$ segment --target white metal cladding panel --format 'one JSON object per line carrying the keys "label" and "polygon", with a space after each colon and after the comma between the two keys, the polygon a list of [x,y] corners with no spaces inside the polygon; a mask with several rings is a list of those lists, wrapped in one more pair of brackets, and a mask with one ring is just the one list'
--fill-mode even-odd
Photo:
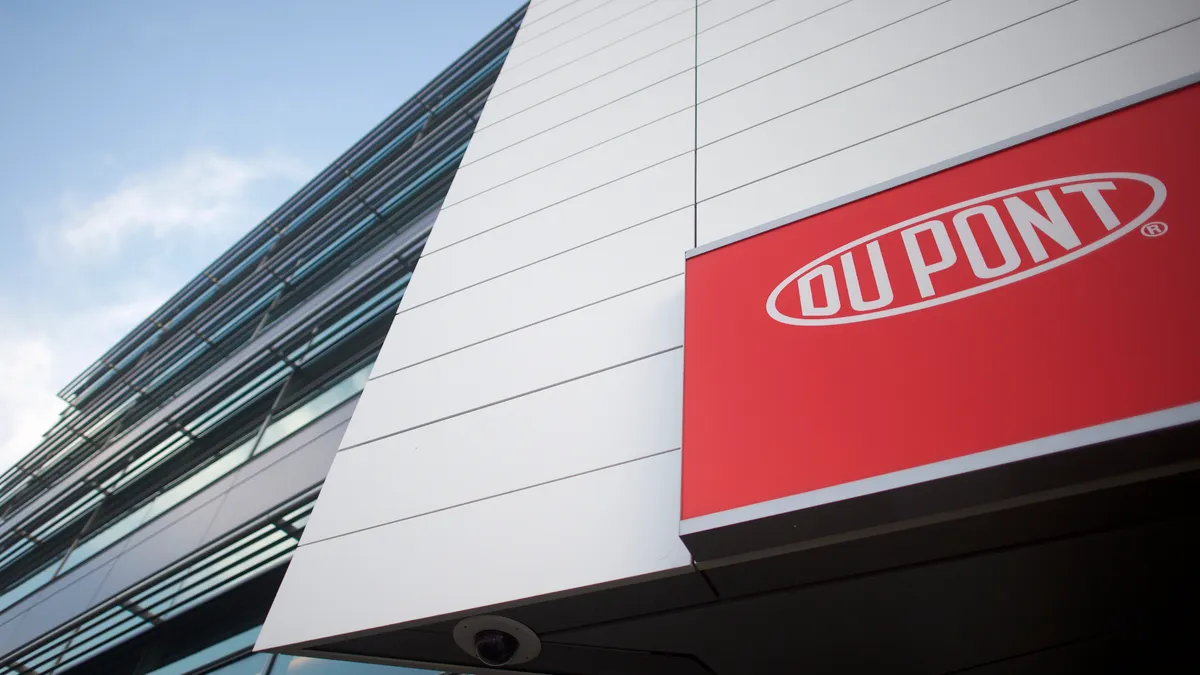
{"label": "white metal cladding panel", "polygon": [[562,203],[534,213],[436,251],[425,251],[401,304],[402,311],[535,262],[685,208],[690,212],[694,190],[693,154],[682,156],[584,193]]}
{"label": "white metal cladding panel", "polygon": [[498,119],[488,126],[477,126],[464,157],[464,163],[468,163],[608,105],[679,74],[692,71],[694,63],[694,41],[690,38],[657,52],[630,66],[590,81],[543,102],[531,106],[502,119]]}
{"label": "white metal cladding panel", "polygon": [[460,167],[453,182],[453,188],[447,196],[447,203],[452,204],[562,160],[680,111],[692,109],[695,91],[694,78],[690,72],[685,72],[620,100],[604,106],[586,115]]}
{"label": "white metal cladding panel", "polygon": [[440,357],[369,381],[342,444],[343,449],[439,420],[682,345],[683,280],[679,276]]}
{"label": "white metal cladding panel", "polygon": [[[294,556],[256,647],[263,649],[378,627],[414,621],[551,594],[576,591],[592,585],[688,568],[691,558],[678,536],[680,473],[679,451],[675,451],[301,547]],[[516,529],[494,526],[497,522],[518,524]]]}
{"label": "white metal cladding panel", "polygon": [[[701,57],[698,78],[698,99],[704,101],[743,85],[750,91],[767,91],[779,96],[765,103],[772,112],[745,111],[749,115],[771,116],[795,108],[794,98],[811,100],[810,89],[831,86],[841,82],[845,61],[864,57],[869,59],[865,67],[877,68],[893,64],[893,58],[881,59],[876,55],[883,49],[874,46],[888,41],[889,35],[907,35],[911,31],[919,31],[923,13],[938,13],[963,8],[974,11],[984,4],[982,15],[974,17],[974,24],[986,23],[997,11],[1009,14],[1020,10],[1023,0],[1002,3],[975,0],[856,0],[847,4],[839,4],[780,30],[778,25],[758,25],[759,11],[753,12],[700,36],[700,52],[714,54],[715,58]],[[752,22],[764,36],[733,50],[732,45],[741,40],[728,40],[720,29]],[[957,29],[933,36],[938,44],[960,44],[970,38],[958,38]],[[780,86],[799,88],[788,96],[774,88]],[[777,2],[766,6],[762,11],[790,4]],[[925,48],[927,53],[935,53],[938,49]],[[915,46],[901,44],[911,51]]]}
{"label": "white metal cladding panel", "polygon": [[[800,22],[811,20],[822,13],[843,5],[862,5],[874,11],[885,11],[890,4],[903,4],[902,0],[815,0],[784,0],[767,3],[713,27],[701,33],[698,46],[698,62],[702,64],[724,54],[785,30]],[[928,5],[943,0],[925,0]],[[704,16],[707,10],[702,8],[699,15]]]}
{"label": "white metal cladding panel", "polygon": [[1200,22],[1193,22],[1058,72],[892,132],[700,203],[697,211],[699,244],[704,244],[793,213],[816,206],[975,151],[1019,135],[1200,72]]}
{"label": "white metal cladding panel", "polygon": [[[918,3],[900,2],[892,7],[897,11],[859,14],[849,11],[853,4],[797,27],[796,32],[808,33],[784,41],[766,40],[704,66],[699,75],[703,91],[699,111],[699,142],[702,147],[755,125],[792,118],[802,119],[806,106],[837,105],[839,96],[846,101],[884,91],[893,77],[906,83],[908,77],[930,88],[931,77],[942,76],[952,79],[937,82],[946,97],[969,86],[960,79],[978,73],[978,87],[999,86],[1004,73],[977,59],[986,58],[1013,61],[1012,72],[1020,71],[1022,59],[1026,68],[1053,67],[1052,53],[1060,50],[1053,43],[1030,51],[1025,59],[1007,58],[1007,53],[1028,39],[1046,42],[1065,22],[1080,19],[1066,7],[1071,0],[1011,0],[999,3],[988,0],[954,0],[867,34],[903,12],[911,13]],[[735,89],[729,89],[750,79],[745,74],[773,73]]]}
{"label": "white metal cladding panel", "polygon": [[[344,439],[336,468],[315,510],[307,539],[293,560],[259,644],[268,647],[412,621],[689,568],[690,558],[678,537],[679,443],[684,251],[694,243],[694,82],[668,80],[694,66],[695,0],[658,0],[597,30],[620,26],[630,34],[504,91],[493,90],[464,165],[452,186],[385,347]],[[518,521],[529,541],[516,545],[488,522]],[[541,33],[545,47],[576,29],[564,21]],[[529,59],[528,67],[577,48],[572,40]],[[679,14],[652,23],[666,5],[679,5]],[[501,79],[510,81],[522,64],[507,62]],[[578,25],[614,15],[577,13]],[[535,49],[539,37],[517,37],[521,48]]]}
{"label": "white metal cladding panel", "polygon": [[690,208],[644,224],[423,305],[399,312],[372,371],[373,380],[395,371],[497,336],[683,273],[684,253],[693,246],[694,218]]}
{"label": "white metal cladding panel", "polygon": [[631,67],[654,53],[694,37],[695,25],[695,10],[685,10],[674,17],[566,64],[559,68],[505,91],[493,91],[481,114],[479,125],[482,129],[511,115],[553,98],[591,81]]}
{"label": "white metal cladding panel", "polygon": [[693,150],[694,116],[690,109],[653,123],[485,192],[444,207],[430,236],[428,246],[434,250],[564,201],[582,193]]}
{"label": "white metal cladding panel", "polygon": [[545,35],[573,22],[578,21],[580,18],[596,11],[613,0],[574,0],[574,2],[562,5],[553,12],[542,16],[539,20],[524,24],[514,40],[514,48],[520,45],[545,39]]}
{"label": "white metal cladding panel", "polygon": [[[698,153],[698,198],[702,200],[879,136],[1097,56],[1200,16],[1200,0],[1160,0],[1135,7],[1125,0],[1080,0],[1015,26],[748,129],[706,146],[704,139],[735,129],[725,116],[715,114],[705,105],[699,106],[701,147]],[[888,61],[903,42],[931,41],[951,28],[943,24],[936,29],[908,36],[898,35],[877,51],[862,53],[861,60]],[[745,90],[726,94],[725,112],[734,110],[736,102],[751,97]]]}
{"label": "white metal cladding panel", "polygon": [[522,23],[522,27],[528,26],[547,17],[549,15],[562,9],[579,0],[531,0],[524,16]]}
{"label": "white metal cladding panel", "polygon": [[793,2],[797,0],[710,0],[701,10],[697,19],[699,32],[703,32],[751,11],[769,4],[781,2]]}
{"label": "white metal cladding panel", "polygon": [[205,536],[204,544],[209,544],[303,491],[321,483],[329,469],[345,429],[350,422],[345,421],[311,442],[307,443],[253,474],[241,478],[239,484],[224,497],[220,508]]}
{"label": "white metal cladding panel", "polygon": [[682,410],[682,352],[678,349],[338,453],[322,490],[321,503],[306,526],[304,544],[425,514],[679,448]]}
{"label": "white metal cladding panel", "polygon": [[[509,57],[516,64],[523,64],[552,55],[555,62],[559,65],[617,39],[637,29],[627,30],[628,26],[646,25],[648,21],[639,17],[644,10],[662,4],[661,0],[609,0],[602,5],[582,16],[540,36],[535,40],[514,45]],[[567,50],[567,55],[561,56],[556,52],[577,41],[592,44],[591,48],[581,51]],[[601,36],[598,42],[588,38],[597,33]],[[505,90],[517,82],[511,81],[504,85]],[[537,74],[525,76],[526,80]],[[621,27],[627,27],[623,33]],[[618,28],[612,29],[615,24]]]}
{"label": "white metal cladding panel", "polygon": [[644,3],[607,24],[595,27],[568,40],[564,40],[551,48],[548,44],[540,53],[530,50],[512,54],[508,57],[514,64],[503,83],[497,83],[497,91],[501,92],[545,74],[592,53],[631,37],[695,7],[692,2],[665,2],[657,0],[648,4]]}

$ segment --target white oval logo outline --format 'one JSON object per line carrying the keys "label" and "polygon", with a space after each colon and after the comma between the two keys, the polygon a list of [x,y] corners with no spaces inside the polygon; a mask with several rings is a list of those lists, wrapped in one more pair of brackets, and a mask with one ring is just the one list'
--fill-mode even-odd
{"label": "white oval logo outline", "polygon": [[[1135,230],[1155,214],[1165,201],[1166,189],[1164,182],[1149,175],[1126,172],[1109,172],[1059,178],[1009,189],[968,200],[932,211],[871,233],[842,246],[809,263],[790,275],[771,292],[766,303],[766,309],[771,318],[783,324],[801,326],[817,326],[855,323],[907,313],[951,302],[999,288],[1060,266],[1094,251]],[[794,281],[818,265],[855,247],[878,239],[893,232],[973,205],[1016,194],[1053,186],[1102,179],[1130,179],[1153,188],[1154,196],[1149,206],[1134,219],[1093,242],[1065,255],[993,281],[946,295],[898,307],[840,317],[821,319],[799,319],[782,313],[775,307],[779,295]]]}

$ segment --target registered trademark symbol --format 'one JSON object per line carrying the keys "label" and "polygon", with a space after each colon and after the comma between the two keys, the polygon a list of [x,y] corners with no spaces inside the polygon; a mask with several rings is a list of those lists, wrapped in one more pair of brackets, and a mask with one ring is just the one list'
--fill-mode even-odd
{"label": "registered trademark symbol", "polygon": [[1152,238],[1161,236],[1169,231],[1166,223],[1158,221],[1154,222],[1146,223],[1140,229],[1143,236],[1150,237]]}

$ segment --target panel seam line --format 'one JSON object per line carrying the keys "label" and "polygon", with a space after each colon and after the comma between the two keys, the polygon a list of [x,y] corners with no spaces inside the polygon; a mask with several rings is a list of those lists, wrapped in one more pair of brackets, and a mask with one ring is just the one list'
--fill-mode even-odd
{"label": "panel seam line", "polygon": [[480,231],[428,251],[423,251],[421,258],[428,256],[518,221],[560,205],[571,200],[652,169],[689,154],[694,151],[688,151],[671,156],[638,169],[629,173],[571,195],[552,203],[523,214]]}
{"label": "panel seam line", "polygon": [[[531,62],[562,47],[569,45],[572,40],[578,39],[579,35],[574,38],[570,38],[565,42],[560,43],[544,51],[529,55],[528,58],[523,59],[513,64],[513,71],[526,64]],[[592,31],[599,30],[639,11],[648,7],[654,3],[654,0],[649,0],[625,13],[613,18],[606,22],[590,29]],[[543,35],[549,35],[555,30],[570,23],[570,20],[568,22],[550,29],[546,32],[532,38],[531,41]],[[603,49],[610,45],[626,38],[619,38],[612,43],[608,43],[596,49]],[[574,59],[583,58],[597,50],[595,50]],[[611,3],[607,2],[594,9],[599,9]],[[528,43],[522,43],[522,45],[516,45],[516,47],[520,47]],[[584,13],[581,17],[588,13]]]}
{"label": "panel seam line", "polygon": [[661,456],[680,451],[680,446],[669,449],[655,452],[614,463],[539,482],[452,505],[434,509],[392,520],[328,536],[299,544],[297,548],[308,545],[320,543],[395,524],[470,505],[518,493],[629,464],[636,462]]}
{"label": "panel seam line", "polygon": [[[587,58],[678,17],[685,13],[685,9],[653,23],[594,50],[582,55],[522,82],[516,84],[511,87],[496,92],[495,98],[499,98],[524,86]],[[553,98],[627,67],[662,51],[681,42],[676,41],[636,59],[572,87],[551,97]],[[514,70],[538,57],[534,56],[528,61],[524,61],[514,64]],[[492,122],[488,126],[496,123]]]}
{"label": "panel seam line", "polygon": [[693,203],[682,206],[646,219],[554,253],[464,286],[416,303],[407,307],[402,306],[397,310],[396,315],[402,314],[484,284],[580,249],[662,219],[693,207]]}
{"label": "panel seam line", "polygon": [[[717,23],[701,31],[695,32],[693,36],[689,36],[671,43],[636,59],[611,70],[600,74],[586,81],[580,83],[520,110],[511,113],[499,119],[476,127],[475,133],[481,132],[506,120],[529,111],[536,107],[617,72],[658,54],[687,41],[689,39],[698,38],[698,35],[707,32],[727,23],[750,11],[770,3],[764,3],[764,4],[730,18]],[[496,92],[494,97],[490,97],[489,101],[517,88],[534,80],[528,80],[509,89]],[[601,50],[596,51],[582,56],[570,62],[536,77],[548,74],[577,61]],[[602,48],[604,49],[618,43],[638,33],[633,33]],[[647,28],[648,28],[679,16],[684,12],[680,12],[665,19]],[[708,3],[711,0],[699,0],[695,7],[698,14],[698,7]],[[731,53],[743,47],[740,47],[725,54]],[[697,19],[697,29],[698,27],[698,17]]]}
{"label": "panel seam line", "polygon": [[513,44],[513,47],[520,47],[532,43],[540,38],[551,34],[555,31],[583,18],[612,4],[616,0],[604,0],[592,8],[572,17],[561,23],[551,27],[544,31],[530,37],[526,40],[522,42]]}
{"label": "panel seam line", "polygon": [[461,411],[385,434],[340,448],[338,452],[344,452],[411,431],[475,412],[534,394],[549,390],[559,386],[580,380],[681,349],[683,345],[677,345],[598,369],[490,402]]}
{"label": "panel seam line", "polygon": [[622,132],[615,136],[608,138],[525,172],[443,206],[441,211],[445,211],[489,193],[512,183],[579,156],[585,153],[669,119],[674,116],[686,111],[693,106],[689,104],[631,129]]}
{"label": "panel seam line", "polygon": [[[708,142],[700,147],[708,147],[751,130],[873,83],[993,36],[1027,22],[1056,11],[1074,3],[1079,0],[1068,0],[1060,4],[1006,25],[917,60],[814,100],[731,133]],[[708,102],[755,82],[824,54],[872,34],[873,31],[857,37],[767,74],[703,101]],[[918,12],[888,25],[895,25],[922,12]],[[933,10],[941,4],[928,8]],[[876,30],[883,30],[886,26]]]}
{"label": "panel seam line", "polygon": [[[582,0],[570,0],[559,7],[546,13],[546,14],[529,22],[529,25],[534,24]],[[528,8],[531,3],[527,3],[526,13],[528,13]],[[522,23],[522,27],[527,24]]]}
{"label": "panel seam line", "polygon": [[[698,65],[706,65],[754,44],[813,19],[842,7],[856,0],[842,0],[844,1],[812,14],[780,28],[758,37],[734,48],[708,59],[702,63],[697,60]],[[940,5],[953,0],[942,0]],[[790,64],[782,68],[788,67],[794,64]],[[935,5],[925,9],[931,9]]]}
{"label": "panel seam line", "polygon": [[572,117],[540,130],[535,133],[498,148],[460,165],[460,170],[503,151],[513,148],[522,143],[535,138],[618,103],[624,100],[653,88],[686,73],[689,69],[685,68],[647,85],[597,106]]}
{"label": "panel seam line", "polygon": [[695,5],[694,48],[693,83],[694,94],[693,103],[693,147],[692,151],[693,167],[693,197],[692,201],[693,211],[693,248],[698,247],[698,208],[695,208],[698,201],[698,154],[699,132],[699,10],[700,2],[697,0]]}
{"label": "panel seam line", "polygon": [[681,277],[684,273],[677,273],[626,290],[619,293],[583,304],[564,311],[490,336],[420,360],[380,374],[372,374],[368,379],[368,383],[429,362],[527,329],[621,297]]}
{"label": "panel seam line", "polygon": [[1200,20],[1200,16],[1176,25],[1101,52],[1075,62],[954,106],[883,132],[797,164],[770,173],[743,184],[739,185],[704,198],[698,203],[703,203],[812,163],[914,126],[1029,84],[1046,78],[1107,55],[1188,25]]}

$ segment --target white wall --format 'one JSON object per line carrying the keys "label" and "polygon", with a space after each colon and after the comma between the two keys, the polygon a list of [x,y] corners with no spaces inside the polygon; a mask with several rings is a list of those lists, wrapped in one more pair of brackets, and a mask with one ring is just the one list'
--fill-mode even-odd
{"label": "white wall", "polygon": [[677,536],[682,358],[683,255],[688,249],[829,201],[1200,71],[1200,0],[635,0],[534,0],[443,208],[258,644],[272,647],[491,607],[684,569],[691,563]]}
{"label": "white wall", "polygon": [[491,96],[373,372],[259,643],[267,647],[422,619],[688,568],[692,559],[677,536],[679,515],[684,253],[694,246],[695,0],[535,0]]}
{"label": "white wall", "polygon": [[1200,26],[1190,22],[1200,16],[1198,0],[855,0],[846,4],[819,0],[777,0],[763,4],[749,0],[737,4],[757,7],[700,37],[698,129],[698,242],[702,244],[801,211],[1196,72],[1200,67]]}

